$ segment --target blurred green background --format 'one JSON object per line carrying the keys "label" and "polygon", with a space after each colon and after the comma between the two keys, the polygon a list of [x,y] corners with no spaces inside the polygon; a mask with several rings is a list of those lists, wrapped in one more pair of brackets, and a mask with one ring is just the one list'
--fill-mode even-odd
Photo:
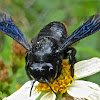
{"label": "blurred green background", "polygon": [[[70,35],[75,29],[76,29],[90,16],[97,13],[100,13],[100,0],[0,0],[0,12],[4,12],[9,13],[12,17],[15,23],[21,30],[25,36],[30,42],[32,38],[32,37],[36,36],[40,30],[42,28],[47,24],[52,21],[60,21],[65,22],[68,27]],[[0,62],[3,67],[4,68],[0,67],[2,70],[2,72],[0,72],[4,78],[1,78],[0,83],[0,97],[2,98],[7,96],[11,94],[22,86],[25,82],[29,80],[26,74],[25,70],[24,51],[22,54],[20,50],[26,51],[24,49],[20,49],[23,47],[18,47],[13,45],[18,45],[11,38],[7,36],[2,33],[0,33],[0,58],[1,62]],[[76,56],[77,60],[78,61],[88,59],[94,57],[100,57],[100,30],[99,32],[82,40],[74,46],[76,48],[77,52]],[[83,79],[86,80],[94,82],[100,85],[100,73],[98,73],[96,74],[86,78]],[[17,53],[15,52],[18,52],[14,49],[18,49],[20,51]]]}

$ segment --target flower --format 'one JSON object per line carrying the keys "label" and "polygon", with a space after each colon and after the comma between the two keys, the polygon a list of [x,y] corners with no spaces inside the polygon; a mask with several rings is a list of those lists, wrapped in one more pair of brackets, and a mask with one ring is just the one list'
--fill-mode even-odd
{"label": "flower", "polygon": [[14,40],[13,39],[12,46],[12,50],[15,55],[19,55],[24,56],[24,55],[26,51],[24,47],[19,44],[19,43]]}
{"label": "flower", "polygon": [[[90,100],[100,100],[100,86],[94,83],[88,81],[78,80],[78,79],[88,76],[92,75],[100,71],[100,58],[92,58],[92,59],[81,61],[75,64],[74,69],[75,67],[75,74],[76,76],[70,85],[69,83],[66,89],[65,95],[61,98],[57,98],[59,100],[87,100],[85,99]],[[47,92],[41,97],[41,93],[43,92],[39,92],[38,94],[38,89],[35,89],[35,86],[39,85],[39,82],[36,82],[34,85],[32,92],[32,96],[30,98],[29,95],[30,90],[32,83],[32,81],[28,81],[25,85],[20,88],[22,89],[20,89],[16,92],[10,96],[6,98],[2,99],[5,100],[35,100],[37,98],[42,97],[39,99],[42,100],[55,100],[56,98],[56,95],[52,92],[51,91]],[[71,80],[73,80],[72,77]]]}
{"label": "flower", "polygon": [[12,46],[12,52],[13,52],[11,56],[10,55],[11,60],[10,58],[11,62],[11,64],[12,72],[15,73],[16,73],[18,69],[23,67],[24,63],[22,62],[25,62],[25,53],[26,51],[24,47],[14,40],[13,39]]}
{"label": "flower", "polygon": [[9,75],[9,67],[5,65],[3,60],[0,59],[0,83],[2,81],[3,82],[7,80]]}

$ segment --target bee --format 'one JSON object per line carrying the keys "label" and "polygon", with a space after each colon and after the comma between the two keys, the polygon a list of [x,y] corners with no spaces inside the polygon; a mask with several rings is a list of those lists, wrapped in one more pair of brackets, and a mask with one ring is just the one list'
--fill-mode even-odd
{"label": "bee", "polygon": [[14,23],[10,15],[5,13],[0,13],[0,31],[9,36],[15,40],[26,49],[25,59],[26,63],[25,69],[28,76],[32,81],[34,79],[30,92],[30,96],[31,96],[31,92],[35,82],[37,81],[41,83],[45,83],[48,84],[52,91],[56,94],[51,87],[49,83],[50,83],[51,80],[55,80],[60,75],[62,68],[61,64],[63,60],[63,59],[67,58],[68,59],[71,66],[70,65],[71,76],[74,77],[74,67],[73,67],[76,62],[75,56],[76,52],[76,49],[71,46],[71,45],[80,40],[90,35],[91,35],[99,30],[100,30],[100,14],[97,14],[90,17],[77,29],[68,37],[68,31],[65,25],[65,24],[62,23],[58,21],[54,21],[45,26],[43,29],[41,29],[37,36],[33,38],[32,37],[31,44],[29,44],[29,43],[20,30]]}

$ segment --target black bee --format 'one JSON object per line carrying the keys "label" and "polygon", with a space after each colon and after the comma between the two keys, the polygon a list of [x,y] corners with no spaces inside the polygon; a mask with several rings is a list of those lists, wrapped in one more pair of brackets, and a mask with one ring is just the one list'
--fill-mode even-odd
{"label": "black bee", "polygon": [[26,67],[25,65],[26,72],[27,74],[30,79],[34,79],[30,92],[30,96],[33,86],[33,84],[37,81],[43,83],[47,83],[50,87],[52,91],[56,94],[51,87],[49,83],[50,81],[56,79],[60,74],[62,69],[61,64],[63,60],[63,59],[68,58],[71,65],[70,69],[71,71],[71,75],[73,78],[74,74],[74,69],[73,67],[76,61],[75,58],[76,51],[75,48],[71,47],[71,45],[83,38],[84,38],[94,33],[99,30],[100,30],[100,14],[98,14],[91,16],[88,20],[87,18],[86,22],[77,29],[68,37],[68,31],[63,23],[56,21],[52,22],[47,25],[42,29],[40,31],[36,37],[31,40],[31,46],[28,42],[22,33],[19,29],[14,23],[12,19],[9,14],[1,13],[0,14],[0,31],[4,33],[12,38],[22,45],[26,50],[25,61],[26,59]]}

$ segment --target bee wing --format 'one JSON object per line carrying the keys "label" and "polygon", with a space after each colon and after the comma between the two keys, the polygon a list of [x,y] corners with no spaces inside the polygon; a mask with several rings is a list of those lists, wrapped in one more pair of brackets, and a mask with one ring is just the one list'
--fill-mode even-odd
{"label": "bee wing", "polygon": [[0,14],[0,31],[9,36],[15,40],[20,44],[27,50],[30,50],[31,47],[27,40],[24,36],[20,30],[14,23],[10,15],[9,14],[1,13]]}
{"label": "bee wing", "polygon": [[97,15],[94,15],[89,18],[85,21],[86,22],[82,24],[84,25],[82,25],[77,29],[63,42],[59,48],[61,50],[63,50],[69,46],[73,44],[81,39],[86,37],[98,31],[99,29],[100,31],[100,14],[95,14]]}

